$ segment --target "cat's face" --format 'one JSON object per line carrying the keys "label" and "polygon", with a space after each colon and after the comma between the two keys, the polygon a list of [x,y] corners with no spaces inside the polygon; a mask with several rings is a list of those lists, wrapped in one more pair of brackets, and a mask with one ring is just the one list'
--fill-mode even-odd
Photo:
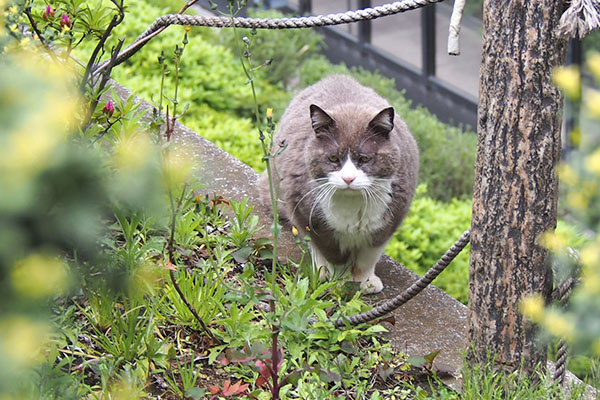
{"label": "cat's face", "polygon": [[310,106],[311,118],[315,139],[307,155],[311,174],[316,181],[321,184],[326,184],[337,191],[349,194],[368,190],[374,185],[390,179],[394,172],[397,164],[397,159],[389,144],[389,137],[393,129],[394,112],[392,108],[387,108],[374,115],[356,107],[338,110],[336,114],[329,114],[314,104]]}

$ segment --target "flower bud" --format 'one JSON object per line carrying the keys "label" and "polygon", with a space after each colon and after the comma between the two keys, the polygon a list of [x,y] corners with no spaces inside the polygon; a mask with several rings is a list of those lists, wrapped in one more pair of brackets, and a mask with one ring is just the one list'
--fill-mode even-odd
{"label": "flower bud", "polygon": [[102,114],[103,113],[109,117],[111,117],[113,114],[115,110],[114,105],[110,99],[103,108],[102,110]]}
{"label": "flower bud", "polygon": [[71,22],[69,17],[68,14],[62,14],[60,24],[61,29],[66,30],[66,29],[70,29],[72,26],[72,22]]}
{"label": "flower bud", "polygon": [[48,20],[49,17],[53,17],[52,18],[55,16],[55,12],[53,8],[49,5],[45,8],[45,10],[42,16],[44,20]]}

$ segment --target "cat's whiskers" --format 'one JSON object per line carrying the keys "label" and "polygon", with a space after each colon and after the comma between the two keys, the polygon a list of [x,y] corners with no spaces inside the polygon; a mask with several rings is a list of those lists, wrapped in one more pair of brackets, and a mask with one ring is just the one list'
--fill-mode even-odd
{"label": "cat's whiskers", "polygon": [[390,189],[386,184],[388,181],[384,179],[380,179],[374,178],[370,185],[365,187],[363,190],[363,197],[365,200],[366,209],[365,211],[370,214],[371,210],[377,208],[381,208],[385,211],[393,212],[390,208],[389,203]]}
{"label": "cat's whiskers", "polygon": [[303,200],[307,197],[312,193],[316,191],[322,190],[321,186],[327,183],[328,179],[328,178],[324,177],[326,178],[319,178],[311,180],[311,182],[318,184],[317,185],[302,196],[298,201],[296,205],[293,209],[291,214],[294,215],[296,210]]}
{"label": "cat's whiskers", "polygon": [[309,228],[314,231],[312,224],[312,216],[314,211],[316,207],[320,204],[326,199],[329,208],[331,205],[331,199],[336,190],[336,186],[328,182],[326,182],[316,187],[319,191],[313,200],[308,219],[309,224]]}

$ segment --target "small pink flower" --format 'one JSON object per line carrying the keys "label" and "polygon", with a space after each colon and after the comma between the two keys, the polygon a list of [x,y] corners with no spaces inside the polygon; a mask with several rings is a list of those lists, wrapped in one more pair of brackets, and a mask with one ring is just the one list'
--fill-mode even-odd
{"label": "small pink flower", "polygon": [[49,17],[53,17],[52,18],[55,16],[55,12],[53,8],[49,5],[45,8],[45,10],[42,17],[43,17],[44,20],[48,20]]}
{"label": "small pink flower", "polygon": [[60,25],[63,30],[65,27],[70,28],[72,27],[72,24],[68,15],[69,14],[63,14],[61,17]]}
{"label": "small pink flower", "polygon": [[102,113],[103,113],[109,117],[112,116],[115,110],[114,104],[113,104],[111,100],[109,100],[104,107],[103,106]]}

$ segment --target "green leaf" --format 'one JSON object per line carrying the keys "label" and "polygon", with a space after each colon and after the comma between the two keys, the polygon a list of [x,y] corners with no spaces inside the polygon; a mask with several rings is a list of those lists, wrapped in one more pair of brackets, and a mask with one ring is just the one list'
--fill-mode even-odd
{"label": "green leaf", "polygon": [[233,257],[235,261],[241,264],[247,262],[253,250],[254,249],[250,246],[246,246],[239,249],[232,253],[232,257]]}
{"label": "green leaf", "polygon": [[205,388],[189,388],[185,393],[185,397],[190,397],[194,400],[198,400],[204,397],[206,390]]}

